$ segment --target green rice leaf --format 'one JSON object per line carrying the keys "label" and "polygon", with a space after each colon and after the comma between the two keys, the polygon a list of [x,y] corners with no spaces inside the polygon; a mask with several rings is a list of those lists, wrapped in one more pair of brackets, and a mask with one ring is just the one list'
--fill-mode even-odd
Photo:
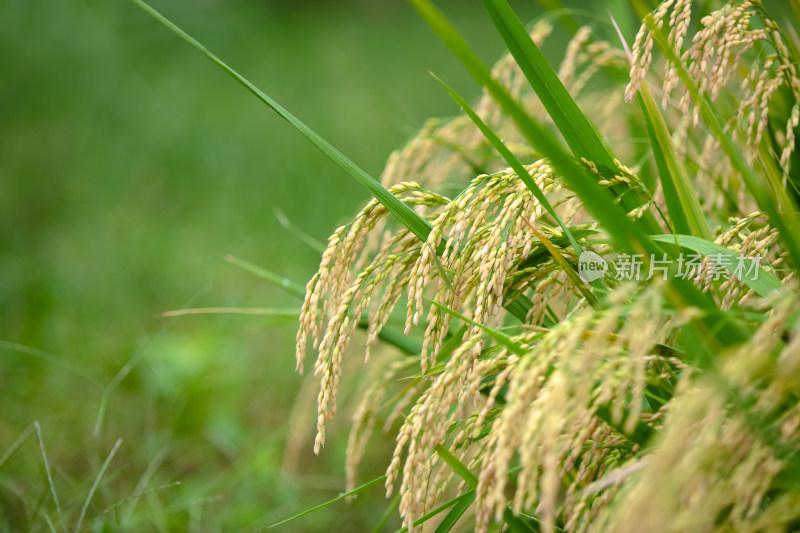
{"label": "green rice leaf", "polygon": [[633,432],[629,434],[625,432],[623,423],[614,420],[610,406],[606,404],[598,407],[595,412],[596,416],[620,433],[624,435],[633,442],[642,447],[646,445],[655,432],[652,427],[640,421],[637,421]]}
{"label": "green rice leaf", "polygon": [[[460,502],[462,498],[475,493],[474,489],[471,489],[463,494],[451,499],[421,517],[413,522],[413,526],[418,526],[447,509]],[[395,533],[406,533],[408,530],[407,526],[397,530]]]}
{"label": "green rice leaf", "polygon": [[677,156],[665,121],[655,102],[647,84],[643,83],[639,96],[639,101],[653,148],[653,153],[659,172],[668,211],[677,233],[694,235],[701,238],[710,239],[711,235],[708,225],[681,159]]}
{"label": "green rice leaf", "polygon": [[584,157],[596,163],[599,167],[616,168],[613,158],[605,147],[596,130],[579,108],[511,8],[505,0],[484,0],[484,4],[499,32],[519,66],[572,151],[578,158]]}
{"label": "green rice leaf", "polygon": [[455,505],[439,524],[434,533],[447,533],[454,527],[463,514],[475,500],[475,490],[471,490],[459,497]]}
{"label": "green rice leaf", "polygon": [[[384,326],[378,334],[378,338],[389,345],[396,348],[407,355],[411,355],[420,354],[422,347],[422,343],[416,338],[405,335],[402,331]],[[368,322],[365,316],[361,318],[363,319],[359,322],[358,327],[364,330],[368,330]]]}
{"label": "green rice leaf", "polygon": [[454,471],[461,478],[473,489],[477,489],[478,480],[477,476],[469,470],[469,468],[465,465],[456,457],[442,444],[438,444],[435,448],[437,453]]}

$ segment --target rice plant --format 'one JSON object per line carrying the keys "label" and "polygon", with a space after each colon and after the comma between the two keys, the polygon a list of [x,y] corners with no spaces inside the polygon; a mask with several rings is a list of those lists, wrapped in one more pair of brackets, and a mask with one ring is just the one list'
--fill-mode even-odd
{"label": "rice plant", "polygon": [[[652,13],[637,0],[630,3],[643,22],[635,37],[623,35],[613,17],[582,26],[570,14],[547,16],[526,29],[504,0],[484,0],[485,8],[510,51],[491,69],[483,63],[442,13],[427,0],[411,2],[485,90],[473,107],[442,81],[463,112],[452,120],[432,122],[391,157],[377,181],[197,42],[161,18],[288,121],[374,195],[374,199],[330,237],[316,274],[307,285],[297,335],[296,370],[304,372],[309,346],[317,358],[312,369],[319,383],[314,453],[324,453],[327,425],[337,413],[340,387],[347,382],[364,388],[352,412],[347,469],[349,495],[382,482],[407,530],[550,531],[778,531],[800,529],[800,346],[797,271],[800,267],[799,176],[795,138],[800,116],[797,36],[792,25],[779,25],[759,0],[734,0],[714,6],[688,0],[664,0]],[[382,479],[362,481],[357,467],[378,427],[396,436],[396,447]],[[560,65],[553,69],[541,52],[558,23],[575,30]],[[361,358],[369,371],[352,371]]]}

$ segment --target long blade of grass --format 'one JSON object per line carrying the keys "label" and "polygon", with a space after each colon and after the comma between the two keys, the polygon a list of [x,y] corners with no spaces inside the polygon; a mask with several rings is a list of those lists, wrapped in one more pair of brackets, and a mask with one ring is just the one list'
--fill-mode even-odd
{"label": "long blade of grass", "polygon": [[658,169],[668,211],[676,233],[688,234],[707,239],[711,239],[711,233],[695,193],[689,180],[688,174],[681,160],[676,153],[665,121],[653,98],[646,81],[642,86],[639,96],[639,101],[653,148],[653,153]]}
{"label": "long blade of grass", "polygon": [[[452,468],[454,472],[466,482],[473,490],[477,488],[478,480],[477,476],[442,444],[439,444],[434,448],[438,455]],[[526,531],[538,531],[519,517],[513,515],[510,509],[507,508],[504,512],[504,520],[509,527],[511,531],[525,532]]]}
{"label": "long blade of grass", "polygon": [[195,39],[142,0],[130,0],[133,2],[185,41],[197,49],[281,117],[288,122],[334,163],[348,174],[382,204],[405,226],[421,240],[425,241],[431,230],[430,224],[387,190],[376,180],[296,117]]}
{"label": "long blade of grass", "polygon": [[578,158],[584,157],[596,163],[598,167],[617,168],[613,158],[604,145],[597,131],[581,111],[575,102],[511,8],[505,0],[484,0],[484,4],[509,50],[572,151]]}
{"label": "long blade of grass", "polygon": [[[255,96],[293,126],[330,159],[364,187],[416,236],[424,242],[431,231],[431,225],[379,184],[378,182],[296,117],[192,37],[172,22],[142,0],[131,0],[136,4],[173,32],[202,53]],[[530,306],[525,298],[517,298],[509,305],[508,310],[517,317],[524,317]],[[252,265],[248,265],[247,269],[275,282],[275,276],[266,276],[267,272],[262,269],[255,270]],[[227,259],[235,264],[244,267],[243,261]],[[285,284],[287,280],[281,279],[280,283]],[[293,292],[304,293],[301,289]]]}
{"label": "long blade of grass", "polygon": [[204,308],[190,308],[173,310],[160,313],[155,316],[160,317],[171,317],[191,315],[212,314],[238,314],[261,315],[290,318],[296,318],[302,313],[300,309],[253,308],[233,307],[206,307]]}
{"label": "long blade of grass", "polygon": [[[192,37],[172,22],[142,0],[131,0],[166,27],[202,53],[255,96],[293,126],[332,161],[346,172],[376,198],[391,213],[419,239],[425,241],[431,230],[431,225],[383,187],[378,182],[296,117]],[[509,305],[508,310],[516,316],[524,318],[525,314],[530,307],[524,298],[517,298]]]}
{"label": "long blade of grass", "polygon": [[76,376],[81,378],[97,390],[102,391],[103,387],[87,375],[81,372],[65,361],[65,359],[40,349],[18,343],[0,340],[0,349],[5,349],[32,356],[41,359],[58,366],[63,369],[68,371]]}
{"label": "long blade of grass", "polygon": [[135,492],[126,498],[115,503],[104,509],[100,514],[106,514],[128,503],[134,502],[143,496],[145,496],[166,490],[181,485],[181,481],[174,481],[163,485],[140,491]]}
{"label": "long blade of grass", "polygon": [[45,447],[40,425],[39,425],[38,421],[34,421],[33,424],[36,433],[41,454],[49,487],[56,507],[56,511],[60,522],[61,522],[62,529],[66,530],[66,527],[63,514],[60,503],[58,498],[46,453]]}
{"label": "long blade of grass", "polygon": [[116,442],[100,469],[95,479],[85,500],[75,527],[75,533],[79,533],[87,510],[92,499],[103,477],[122,442],[120,437]]}
{"label": "long blade of grass", "polygon": [[56,529],[55,529],[54,525],[47,514],[48,513],[43,513],[43,515],[47,524],[49,529],[50,529],[51,533],[56,533]]}
{"label": "long blade of grass", "polygon": [[4,467],[5,463],[16,453],[21,446],[27,439],[35,430],[34,424],[32,424],[26,428],[21,435],[17,438],[0,458],[0,471]]}
{"label": "long blade of grass", "polygon": [[325,251],[326,247],[325,244],[313,237],[302,229],[293,224],[283,211],[278,205],[274,205],[273,208],[274,213],[281,226],[291,233],[301,241],[306,244],[315,251],[321,254]]}
{"label": "long blade of grass", "polygon": [[372,486],[385,481],[387,476],[383,475],[368,482],[346,493],[341,494],[335,498],[314,507],[301,512],[271,525],[267,526],[267,528],[273,528],[295,520],[321,509],[343,500],[364,490]]}
{"label": "long blade of grass", "polygon": [[150,482],[160,468],[169,453],[169,448],[165,445],[151,458],[141,475],[131,495],[124,500],[129,502],[122,514],[121,523],[126,523],[132,520],[133,515],[140,498],[137,494],[146,491]]}
{"label": "long blade of grass", "polygon": [[264,268],[247,261],[231,255],[226,255],[223,259],[228,262],[270,282],[270,283],[283,289],[297,298],[304,299],[305,295],[305,288],[293,282],[289,279],[272,272]]}

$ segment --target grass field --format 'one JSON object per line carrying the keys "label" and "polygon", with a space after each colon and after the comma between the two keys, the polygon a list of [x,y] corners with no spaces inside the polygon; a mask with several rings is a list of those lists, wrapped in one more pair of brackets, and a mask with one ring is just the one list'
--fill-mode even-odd
{"label": "grass field", "polygon": [[[317,266],[319,254],[281,226],[273,210],[279,207],[293,224],[320,240],[367,199],[366,195],[273,114],[129,2],[89,0],[74,2],[5,0],[0,31],[0,249],[0,458],[0,531],[74,530],[86,505],[81,527],[97,530],[219,531],[261,526],[336,495],[343,488],[342,441],[318,458],[311,453],[313,434],[286,460],[285,442],[300,378],[292,372],[296,319],[220,314],[161,319],[157,314],[178,308],[215,306],[297,309],[300,304],[275,287],[221,259],[229,253],[305,284]],[[412,135],[428,117],[452,114],[456,106],[426,73],[428,68],[478,94],[447,51],[405,2],[273,2],[208,0],[190,4],[164,1],[156,4],[371,172],[378,175],[388,154]],[[373,525],[383,510],[363,499],[328,509],[286,528],[307,531]],[[470,32],[487,62],[499,56],[502,45],[478,4],[457,9],[458,24]],[[27,431],[35,420],[40,427],[53,489],[34,432]],[[93,493],[92,483],[119,438],[121,443]]]}

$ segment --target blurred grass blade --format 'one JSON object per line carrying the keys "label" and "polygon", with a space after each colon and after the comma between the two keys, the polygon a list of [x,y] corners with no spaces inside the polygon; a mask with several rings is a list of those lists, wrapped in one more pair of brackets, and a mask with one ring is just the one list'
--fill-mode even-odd
{"label": "blurred grass blade", "polygon": [[383,475],[368,482],[346,493],[339,494],[339,496],[324,503],[311,508],[271,525],[267,526],[267,528],[273,528],[295,520],[343,500],[348,497],[356,494],[372,486],[385,481],[387,476]]}
{"label": "blurred grass blade", "polygon": [[57,494],[54,483],[46,452],[40,425],[38,421],[34,421],[33,424],[37,436],[39,447],[43,462],[48,483],[56,508],[57,514],[61,523],[62,529],[66,531],[66,527],[62,510]]}
{"label": "blurred grass blade", "polygon": [[[508,524],[508,531],[515,533],[537,533],[541,531],[538,521],[538,517],[535,522],[531,519],[523,520],[522,516],[515,516],[509,507],[504,510],[503,519],[507,526]],[[565,530],[556,527],[554,529],[560,532],[564,532]]]}
{"label": "blurred grass blade", "polygon": [[254,308],[232,307],[208,307],[204,308],[190,308],[167,311],[156,315],[158,317],[171,317],[191,315],[210,314],[238,314],[261,315],[290,318],[296,319],[301,314],[301,309]]}
{"label": "blurred grass blade", "polygon": [[[18,343],[0,340],[0,349],[5,349],[32,356],[41,359],[57,366],[81,378],[97,390],[103,392],[103,387],[90,377],[79,370],[67,362],[65,358],[59,357],[40,349]],[[0,465],[3,463],[0,460]]]}
{"label": "blurred grass blade", "polygon": [[570,34],[573,34],[580,29],[581,25],[572,14],[573,10],[566,8],[560,0],[537,0],[537,2],[541,7],[543,13],[547,14],[551,13],[561,15],[557,18]]}
{"label": "blurred grass blade", "polygon": [[398,507],[402,496],[402,493],[398,491],[394,498],[387,507],[381,519],[375,527],[373,528],[372,533],[380,533],[381,531],[391,518],[394,514]]}
{"label": "blurred grass blade", "polygon": [[668,211],[676,233],[692,235],[711,240],[711,233],[683,163],[676,153],[665,121],[655,102],[646,82],[644,82],[639,93],[639,101],[645,120],[648,132],[651,138],[652,150],[658,169]]}
{"label": "blurred grass blade", "polygon": [[226,255],[223,259],[228,262],[262,278],[283,289],[290,294],[301,299],[305,299],[305,288],[293,282],[289,279],[274,273],[264,268],[244,260],[231,255]]}
{"label": "blurred grass blade", "polygon": [[382,204],[405,226],[421,240],[425,241],[431,230],[430,224],[378,183],[376,180],[296,117],[192,37],[142,0],[130,0],[198,50],[265,104],[293,126],[327,157],[348,174]]}
{"label": "blurred grass blade", "polygon": [[755,270],[754,278],[747,276],[740,280],[760,296],[767,297],[777,292],[783,294],[789,292],[779,279],[751,259],[742,257],[729,249],[710,241],[689,235],[656,235],[650,237],[655,241],[669,243],[677,242],[680,246],[687,248],[707,257],[712,256],[722,256],[726,260],[718,266],[725,268],[730,274],[734,274],[740,261],[744,263],[743,267],[747,271]]}
{"label": "blurred grass blade", "polygon": [[120,437],[116,442],[100,469],[95,479],[85,500],[82,508],[74,531],[77,533],[81,532],[81,527],[90,503],[103,477],[121,444],[123,441]]}
{"label": "blurred grass blade", "polygon": [[0,458],[0,471],[4,467],[5,463],[18,451],[21,446],[34,431],[35,431],[36,427],[34,424],[31,424],[23,431],[21,435],[17,438]]}
{"label": "blurred grass blade", "polygon": [[273,206],[273,211],[280,225],[312,249],[321,254],[326,250],[326,245],[312,236],[302,229],[293,224],[280,207],[277,204]]}
{"label": "blurred grass blade", "polygon": [[[126,504],[134,503],[141,497],[157,493],[181,485],[181,481],[174,481],[169,483],[155,487],[135,492],[129,496],[105,508],[100,514],[106,514]],[[124,519],[120,521],[124,522]]]}

